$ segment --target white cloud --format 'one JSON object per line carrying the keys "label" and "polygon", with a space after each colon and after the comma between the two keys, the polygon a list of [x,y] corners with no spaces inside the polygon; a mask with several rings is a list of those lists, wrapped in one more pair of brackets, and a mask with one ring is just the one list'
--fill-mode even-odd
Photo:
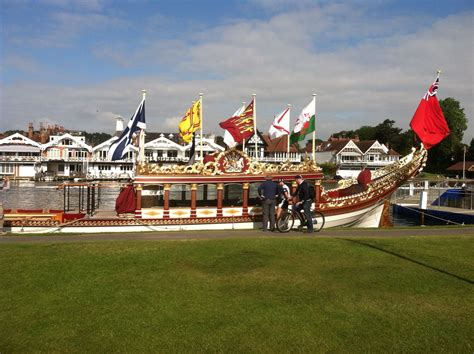
{"label": "white cloud", "polygon": [[[181,116],[199,92],[204,92],[204,131],[223,134],[217,123],[230,116],[243,101],[248,101],[252,93],[257,93],[258,128],[265,132],[274,115],[291,102],[293,121],[303,106],[310,100],[313,92],[317,92],[318,127],[317,138],[327,138],[330,133],[344,129],[353,129],[363,125],[375,125],[387,118],[394,119],[399,127],[406,129],[420,99],[431,83],[438,68],[443,69],[439,98],[453,97],[461,102],[470,121],[465,140],[474,136],[473,115],[473,32],[472,13],[455,15],[432,22],[427,16],[422,20],[423,26],[417,28],[410,17],[368,19],[363,11],[347,5],[323,5],[308,9],[276,14],[268,20],[240,20],[196,33],[190,38],[161,41],[148,37],[138,44],[142,50],[131,50],[127,42],[120,47],[97,49],[94,55],[119,63],[125,67],[161,65],[180,75],[171,80],[171,75],[120,78],[92,86],[66,87],[58,85],[16,84],[5,87],[2,116],[13,116],[18,128],[26,127],[27,122],[42,117],[53,117],[60,124],[77,129],[86,125],[92,130],[114,131],[116,113],[128,120],[140,101],[140,89],[147,88],[147,122],[150,131],[177,131],[177,125]],[[86,19],[68,14],[57,21],[64,24],[69,21],[78,29],[107,20],[102,18]],[[26,93],[29,104],[22,104]]]}
{"label": "white cloud", "polygon": [[48,23],[43,26],[39,26],[33,23],[28,25],[24,28],[16,27],[11,36],[5,39],[17,45],[29,45],[33,47],[61,47],[74,45],[74,40],[78,39],[81,35],[93,33],[99,29],[108,28],[116,28],[128,25],[125,21],[119,18],[91,12],[78,12],[61,11],[51,13]]}

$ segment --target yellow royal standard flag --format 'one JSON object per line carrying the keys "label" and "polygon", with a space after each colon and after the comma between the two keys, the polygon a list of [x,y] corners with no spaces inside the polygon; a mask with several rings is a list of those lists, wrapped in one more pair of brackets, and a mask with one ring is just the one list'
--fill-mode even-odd
{"label": "yellow royal standard flag", "polygon": [[192,139],[193,133],[201,128],[201,101],[199,100],[189,108],[179,124],[179,128],[180,134],[184,142],[189,143]]}

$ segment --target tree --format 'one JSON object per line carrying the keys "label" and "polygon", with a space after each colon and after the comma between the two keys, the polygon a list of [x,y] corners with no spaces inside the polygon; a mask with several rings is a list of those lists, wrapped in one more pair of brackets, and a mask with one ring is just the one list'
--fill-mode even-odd
{"label": "tree", "polygon": [[380,143],[392,145],[398,138],[402,130],[403,129],[394,127],[395,121],[389,119],[385,119],[382,123],[377,125],[375,128],[375,140],[378,140]]}
{"label": "tree", "polygon": [[109,139],[112,137],[110,134],[104,133],[94,132],[96,133],[90,133],[84,132],[85,140],[86,138],[86,143],[93,146],[96,146]]}
{"label": "tree", "polygon": [[464,132],[467,128],[467,119],[465,115],[464,110],[460,105],[460,102],[452,98],[448,98],[439,101],[443,113],[451,132],[442,142],[429,150],[426,171],[434,173],[445,173],[447,167],[448,167],[457,161],[462,161],[463,155],[463,146],[462,141]]}
{"label": "tree", "polygon": [[472,140],[471,138],[470,146],[467,148],[466,159],[470,161],[474,161],[474,137]]}
{"label": "tree", "polygon": [[363,126],[356,130],[356,134],[357,134],[360,140],[375,140],[376,130],[376,128],[371,126]]}
{"label": "tree", "polygon": [[337,137],[350,139],[355,138],[356,134],[357,135],[355,131],[351,130],[344,130],[339,132],[331,134],[332,137]]}

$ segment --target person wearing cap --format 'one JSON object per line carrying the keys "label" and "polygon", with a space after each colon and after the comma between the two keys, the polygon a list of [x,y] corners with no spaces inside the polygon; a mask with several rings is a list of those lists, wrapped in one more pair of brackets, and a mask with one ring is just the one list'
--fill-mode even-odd
{"label": "person wearing cap", "polygon": [[308,234],[313,232],[313,225],[311,213],[311,207],[312,201],[308,183],[307,183],[300,174],[295,177],[296,182],[298,185],[296,190],[293,196],[298,197],[298,201],[293,205],[293,209],[301,215],[301,211],[303,210],[306,221],[307,230]]}
{"label": "person wearing cap", "polygon": [[283,179],[279,179],[278,181],[278,185],[282,188],[283,192],[280,196],[281,196],[281,200],[279,204],[277,205],[277,209],[276,218],[278,219],[280,216],[282,209],[287,208],[289,203],[287,202],[290,198],[290,188],[285,184]]}
{"label": "person wearing cap", "polygon": [[278,195],[282,194],[282,188],[274,182],[271,175],[267,175],[264,182],[258,187],[258,194],[262,202],[263,226],[263,231],[266,232],[268,228],[268,222],[270,222],[270,231],[274,231],[275,227],[275,213],[276,199]]}

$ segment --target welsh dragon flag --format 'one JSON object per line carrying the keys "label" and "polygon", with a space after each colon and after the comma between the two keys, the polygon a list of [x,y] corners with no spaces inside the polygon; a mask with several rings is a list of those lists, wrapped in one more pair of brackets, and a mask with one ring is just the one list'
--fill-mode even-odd
{"label": "welsh dragon flag", "polygon": [[297,119],[296,124],[290,137],[290,144],[304,140],[307,134],[312,133],[315,129],[315,121],[316,117],[315,112],[315,96],[312,101],[303,109]]}

